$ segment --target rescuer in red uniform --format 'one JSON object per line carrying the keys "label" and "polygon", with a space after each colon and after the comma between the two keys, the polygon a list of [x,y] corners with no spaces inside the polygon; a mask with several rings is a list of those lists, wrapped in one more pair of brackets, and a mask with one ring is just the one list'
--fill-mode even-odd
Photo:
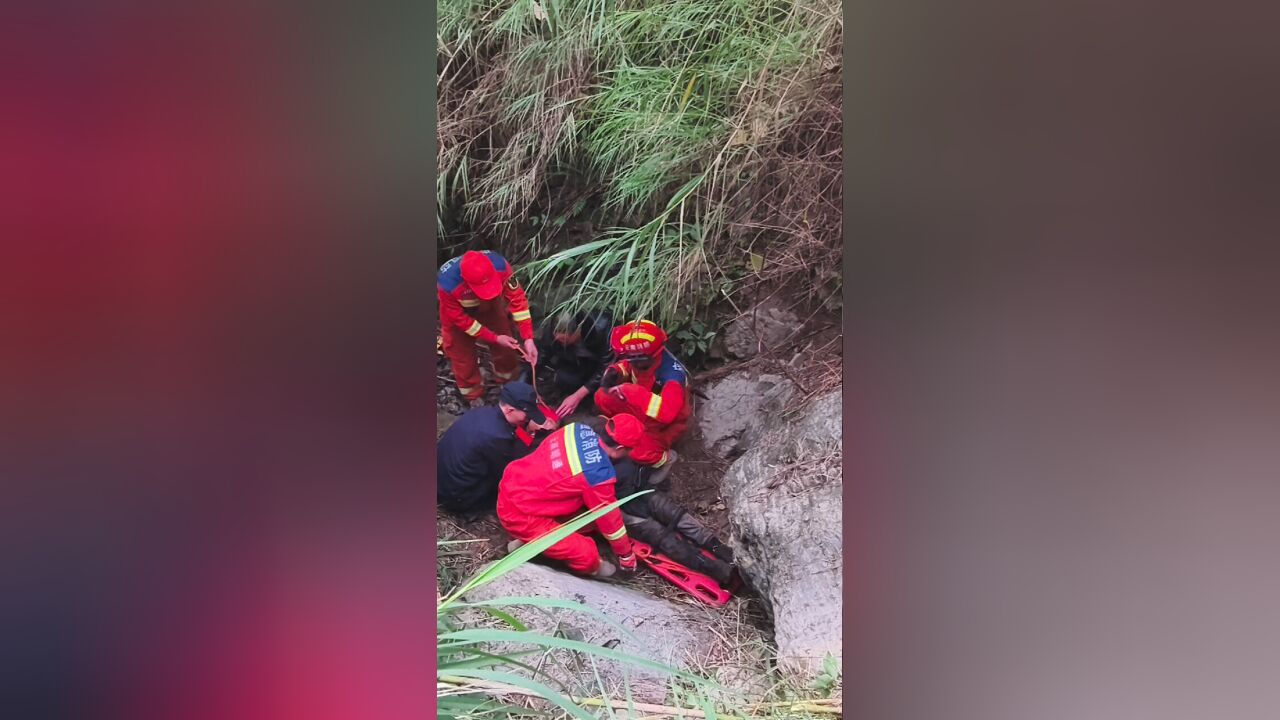
{"label": "rescuer in red uniform", "polygon": [[[616,472],[611,460],[622,460],[643,436],[643,429],[634,417],[620,416],[605,422],[602,437],[584,423],[571,423],[545,439],[532,454],[509,464],[499,484],[497,512],[501,524],[515,539],[508,547],[512,550],[560,527],[563,522],[586,510],[594,510],[616,501]],[[611,577],[617,570],[613,564],[601,559],[594,541],[580,530],[546,549],[545,556],[565,562],[575,573],[600,577]],[[630,573],[636,569],[636,558],[620,511],[615,508],[596,521],[595,526],[609,542],[622,570]]]}
{"label": "rescuer in red uniform", "polygon": [[643,424],[644,437],[633,451],[630,457],[637,463],[659,469],[648,481],[654,484],[661,482],[676,459],[676,454],[671,448],[687,428],[692,411],[687,370],[665,346],[667,335],[659,326],[649,320],[640,320],[613,328],[610,340],[612,349],[618,360],[606,370],[601,385],[594,398],[597,409],[607,417],[633,416]]}
{"label": "rescuer in red uniform", "polygon": [[[514,275],[511,265],[498,253],[491,251],[468,251],[458,258],[453,258],[442,265],[438,275],[438,296],[444,352],[450,361],[460,394],[475,408],[483,404],[484,386],[476,354],[476,341],[484,342],[489,346],[493,364],[493,376],[499,385],[517,378],[519,370],[519,354],[521,350],[531,362],[536,363],[537,353],[528,300]],[[513,338],[512,319],[523,343]]]}

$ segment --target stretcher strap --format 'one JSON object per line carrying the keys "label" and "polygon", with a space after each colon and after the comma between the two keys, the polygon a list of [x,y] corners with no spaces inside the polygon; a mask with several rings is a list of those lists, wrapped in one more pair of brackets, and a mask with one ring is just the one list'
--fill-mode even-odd
{"label": "stretcher strap", "polygon": [[632,544],[635,555],[657,573],[691,594],[698,599],[714,607],[720,607],[726,604],[731,597],[730,593],[722,588],[714,579],[689,569],[662,554],[654,552],[651,546],[633,539]]}

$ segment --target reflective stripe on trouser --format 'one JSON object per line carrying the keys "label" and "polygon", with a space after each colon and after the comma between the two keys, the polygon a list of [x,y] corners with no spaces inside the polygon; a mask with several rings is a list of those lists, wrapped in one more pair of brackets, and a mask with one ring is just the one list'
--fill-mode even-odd
{"label": "reflective stripe on trouser", "polygon": [[[580,574],[591,574],[599,570],[601,559],[593,538],[579,532],[571,534],[542,553],[549,558],[565,562],[569,569]],[[516,512],[499,499],[497,510],[499,519],[504,528],[513,536],[528,543],[560,527],[560,523],[550,518],[530,515]]]}
{"label": "reflective stripe on trouser", "polygon": [[[442,319],[443,331],[443,349],[450,362],[459,391],[467,400],[482,397],[484,388],[476,353],[477,338],[468,335],[465,331]],[[514,336],[511,322],[507,314],[504,301],[495,301],[470,310],[470,315],[495,333]],[[489,350],[493,363],[495,382],[501,384],[515,377],[519,369],[519,355],[514,351],[491,344]]]}
{"label": "reflective stripe on trouser", "polygon": [[627,403],[604,393],[597,393],[596,399],[599,412],[608,417],[618,414],[631,414],[641,421],[646,431],[640,442],[632,451],[630,456],[638,465],[659,466],[666,462],[667,452],[686,430],[688,423],[687,419],[662,426],[651,419],[636,415]]}
{"label": "reflective stripe on trouser", "polygon": [[516,379],[519,375],[519,368],[516,369],[507,374],[501,373],[495,369],[493,376],[496,383],[501,385]]}

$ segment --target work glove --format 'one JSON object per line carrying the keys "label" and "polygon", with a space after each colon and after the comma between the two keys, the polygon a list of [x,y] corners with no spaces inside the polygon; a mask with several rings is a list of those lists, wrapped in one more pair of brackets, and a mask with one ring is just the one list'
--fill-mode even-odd
{"label": "work glove", "polygon": [[619,569],[626,574],[634,574],[637,569],[637,559],[634,551],[617,557]]}

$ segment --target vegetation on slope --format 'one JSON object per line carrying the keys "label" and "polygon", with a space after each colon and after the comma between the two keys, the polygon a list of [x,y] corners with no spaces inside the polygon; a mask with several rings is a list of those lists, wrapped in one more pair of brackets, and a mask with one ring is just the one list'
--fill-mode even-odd
{"label": "vegetation on slope", "polygon": [[[495,247],[524,267],[524,279],[534,292],[562,284],[578,289],[566,303],[604,305],[621,314],[641,313],[672,327],[688,323],[702,308],[762,284],[795,283],[796,288],[824,297],[838,291],[841,232],[840,5],[830,0],[604,0],[573,2],[562,0],[440,0],[438,30],[438,200],[442,255],[453,255],[462,247]],[[586,225],[587,237],[568,231]]]}

